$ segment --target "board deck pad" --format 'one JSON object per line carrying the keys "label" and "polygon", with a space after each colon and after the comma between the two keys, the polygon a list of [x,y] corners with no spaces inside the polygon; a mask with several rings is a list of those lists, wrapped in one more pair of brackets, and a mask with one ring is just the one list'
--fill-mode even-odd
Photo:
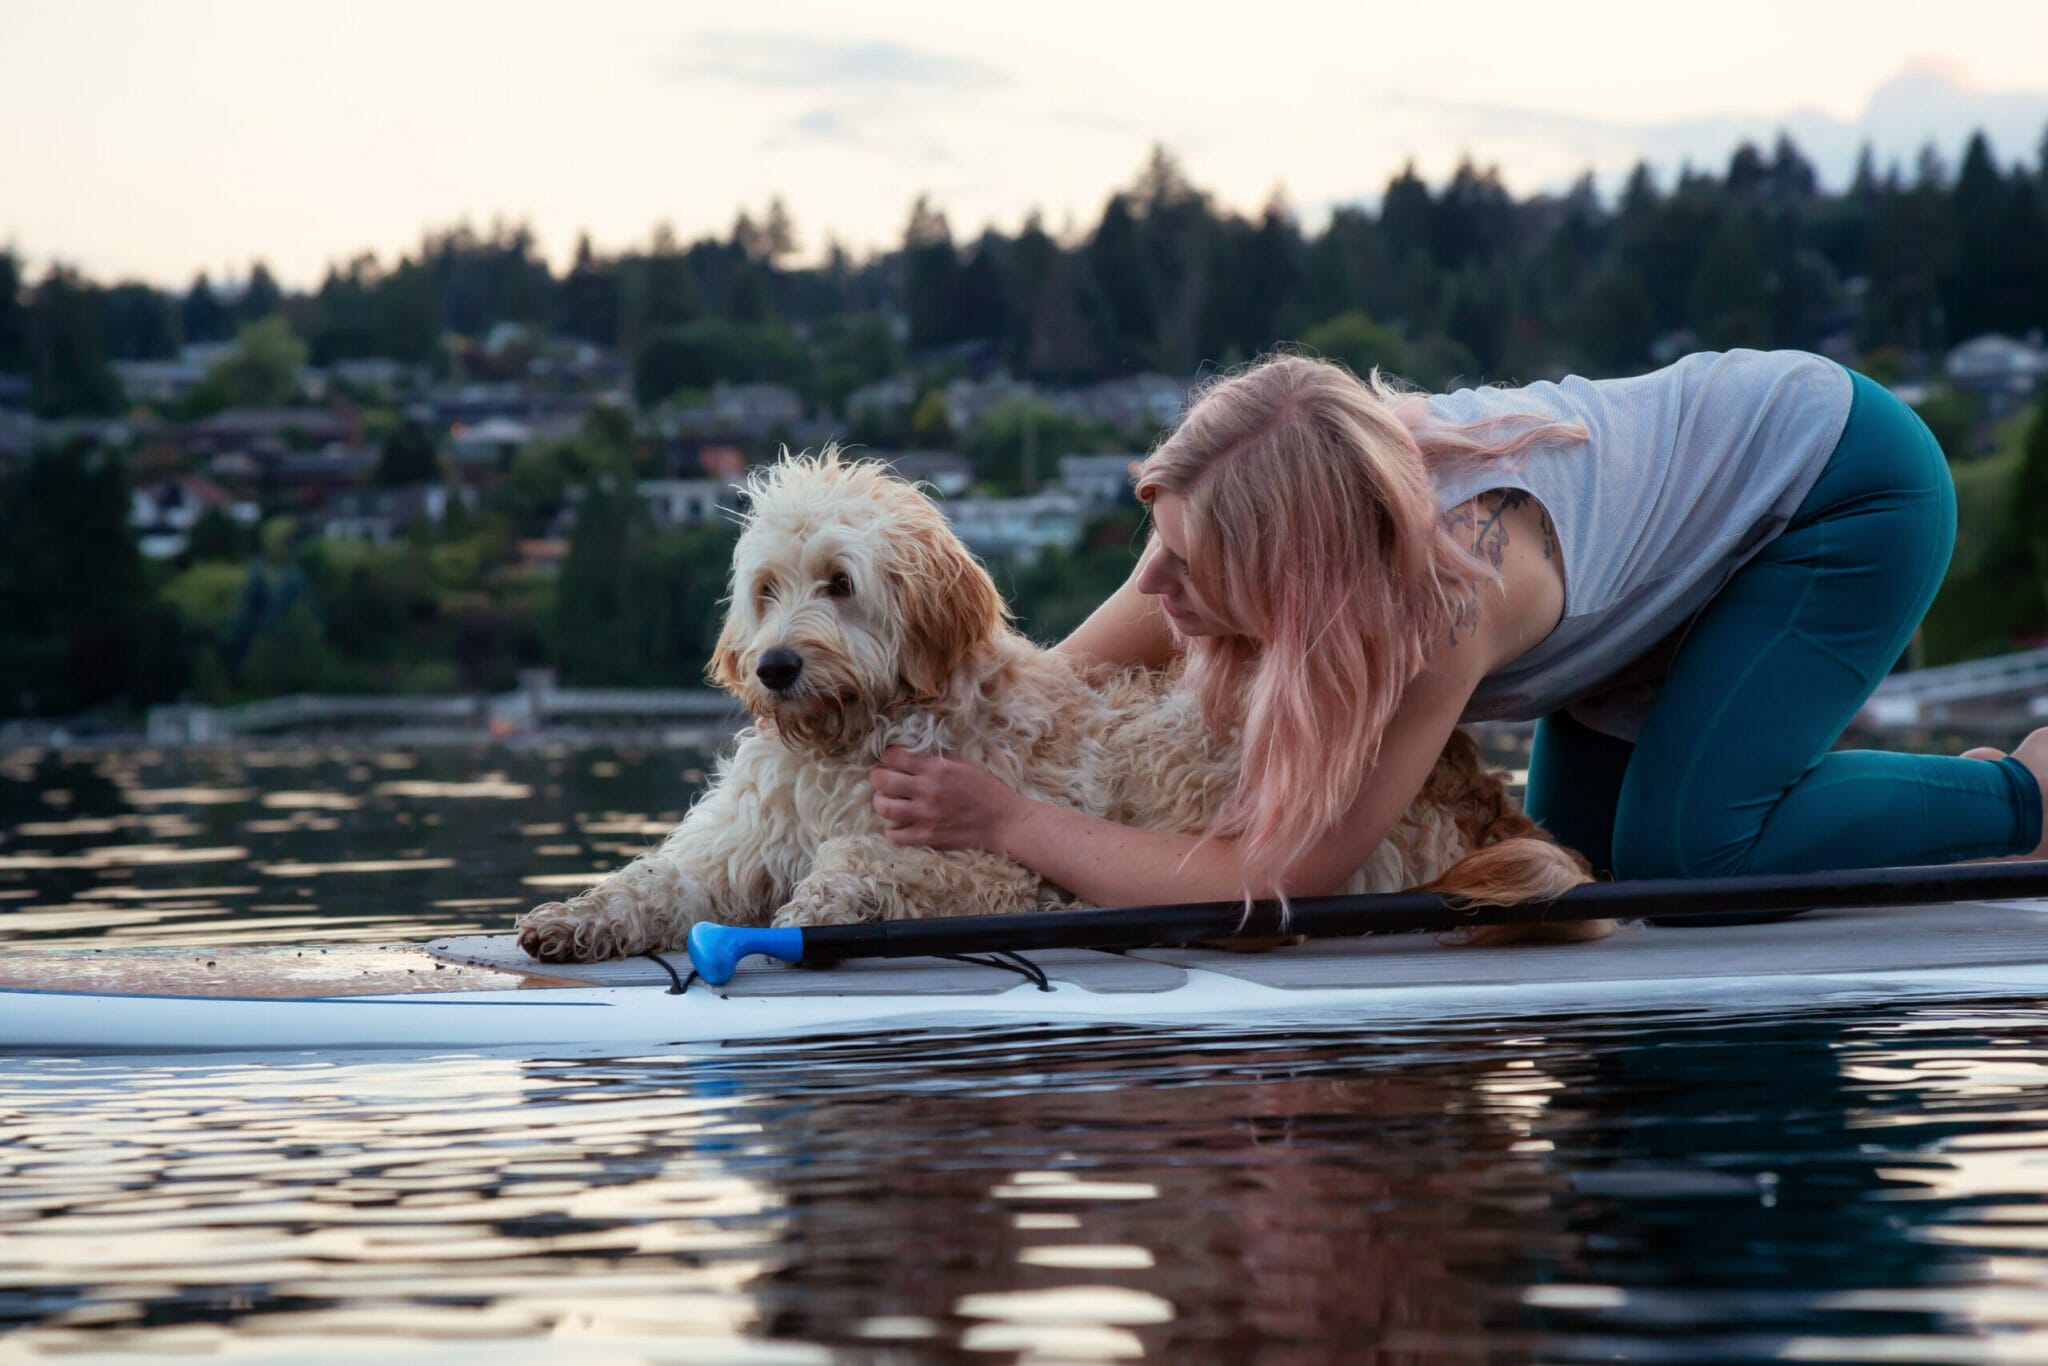
{"label": "board deck pad", "polygon": [[1444,987],[1826,973],[1903,971],[2039,963],[2048,960],[2048,902],[1944,903],[1910,908],[1818,911],[1766,924],[1703,927],[1622,925],[1610,937],[1591,943],[1471,949],[1446,948],[1435,935],[1418,934],[1318,939],[1263,955],[1228,955],[1200,950],[1164,948],[1133,951],[1133,957],[1220,973],[1279,989],[1305,990],[1360,985]]}
{"label": "board deck pad", "polygon": [[108,949],[26,949],[0,956],[0,989],[49,990],[115,995],[169,995],[218,998],[359,996],[493,990],[581,985],[529,960],[520,968],[438,961],[415,944],[322,946],[121,947]]}
{"label": "board deck pad", "polygon": [[[1275,988],[1502,986],[1548,982],[1636,980],[1945,968],[2036,963],[2048,960],[2048,901],[1940,903],[1921,907],[1820,911],[1765,924],[1704,927],[1623,925],[1605,940],[1576,944],[1457,949],[1430,933],[1316,939],[1258,954],[1199,948],[1151,948],[1118,953],[1084,950],[1033,951],[1024,954],[1054,979],[1100,993],[1161,991],[1181,985],[1184,969],[1195,968]],[[745,960],[724,995],[992,994],[1013,988],[1021,979],[1001,971],[928,958],[852,960],[825,971],[786,967],[757,958]],[[667,985],[665,971],[645,958],[595,964],[543,965],[522,952],[510,935],[434,940],[428,951],[451,961],[517,972],[543,971],[608,985]],[[679,952],[668,959],[687,973],[687,957]]]}
{"label": "board deck pad", "polygon": [[[888,960],[855,959],[822,971],[784,966],[758,958],[745,960],[729,984],[714,988],[700,981],[689,990],[711,990],[726,997],[869,995],[990,995],[1010,990],[1025,979],[1006,970],[929,957]],[[671,985],[664,968],[644,957],[587,964],[549,964],[530,958],[511,935],[477,935],[438,939],[425,946],[430,954],[450,963],[517,973],[549,973],[603,986]],[[1033,951],[1026,956],[1053,980],[1104,994],[1163,992],[1183,985],[1187,974],[1177,965],[1086,949]],[[687,955],[680,951],[662,956],[686,976],[691,969]]]}
{"label": "board deck pad", "polygon": [[[2048,965],[2048,900],[1946,903],[1885,909],[1824,911],[1766,924],[1696,928],[1626,924],[1606,940],[1573,945],[1464,949],[1447,946],[1437,934],[1408,934],[1313,940],[1259,954],[1196,948],[1150,948],[1121,953],[1076,948],[1026,953],[1055,982],[1108,996],[1170,992],[1206,973],[1282,990],[1404,988],[1509,988],[1542,984],[1663,981]],[[668,987],[668,972],[645,958],[590,964],[544,964],[525,955],[510,934],[442,938],[429,944],[71,949],[24,948],[0,955],[0,989],[205,999],[348,997],[607,986]],[[698,981],[690,990],[734,998],[989,997],[1018,988],[1024,979],[1007,971],[934,958],[852,960],[823,971],[789,967],[753,957],[720,989]],[[690,972],[687,956],[664,955],[680,974]]]}

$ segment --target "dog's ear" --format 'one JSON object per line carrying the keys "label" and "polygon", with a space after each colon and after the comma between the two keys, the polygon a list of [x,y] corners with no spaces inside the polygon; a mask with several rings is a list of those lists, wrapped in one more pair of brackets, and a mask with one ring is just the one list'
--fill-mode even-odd
{"label": "dog's ear", "polygon": [[740,654],[738,648],[738,634],[730,611],[716,643],[712,657],[706,669],[707,678],[715,686],[733,695],[738,695],[742,681]]}
{"label": "dog's ear", "polygon": [[971,652],[996,640],[1008,620],[1007,608],[989,575],[937,516],[928,522],[919,518],[907,536],[910,543],[901,563],[900,599],[904,616],[903,678],[914,695],[927,700],[939,696],[949,678]]}

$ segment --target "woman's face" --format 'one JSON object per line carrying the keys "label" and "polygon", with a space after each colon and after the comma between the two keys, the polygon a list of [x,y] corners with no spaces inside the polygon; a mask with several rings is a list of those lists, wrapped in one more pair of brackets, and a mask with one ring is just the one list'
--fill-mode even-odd
{"label": "woman's face", "polygon": [[1186,551],[1184,499],[1176,495],[1160,494],[1150,502],[1154,539],[1147,552],[1135,583],[1141,592],[1158,598],[1177,631],[1186,636],[1211,636],[1229,634],[1214,618],[1196,595],[1189,578]]}

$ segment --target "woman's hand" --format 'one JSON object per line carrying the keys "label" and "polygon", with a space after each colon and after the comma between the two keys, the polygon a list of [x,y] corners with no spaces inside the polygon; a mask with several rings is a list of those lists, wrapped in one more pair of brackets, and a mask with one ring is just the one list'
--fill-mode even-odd
{"label": "woman's hand", "polygon": [[937,849],[981,849],[1003,853],[1003,829],[1010,818],[1029,799],[1018,794],[980,766],[962,760],[890,746],[868,775],[874,793],[872,805],[885,824],[887,837],[898,845],[922,845]]}

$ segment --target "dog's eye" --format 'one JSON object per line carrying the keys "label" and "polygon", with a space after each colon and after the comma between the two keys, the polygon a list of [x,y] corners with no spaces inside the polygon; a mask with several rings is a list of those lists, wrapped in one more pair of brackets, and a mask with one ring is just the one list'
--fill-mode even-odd
{"label": "dog's eye", "polygon": [[834,598],[846,598],[853,595],[853,584],[849,576],[842,571],[833,573],[826,583],[827,594]]}
{"label": "dog's eye", "polygon": [[773,581],[764,581],[757,590],[757,599],[764,604],[776,601],[776,589]]}

